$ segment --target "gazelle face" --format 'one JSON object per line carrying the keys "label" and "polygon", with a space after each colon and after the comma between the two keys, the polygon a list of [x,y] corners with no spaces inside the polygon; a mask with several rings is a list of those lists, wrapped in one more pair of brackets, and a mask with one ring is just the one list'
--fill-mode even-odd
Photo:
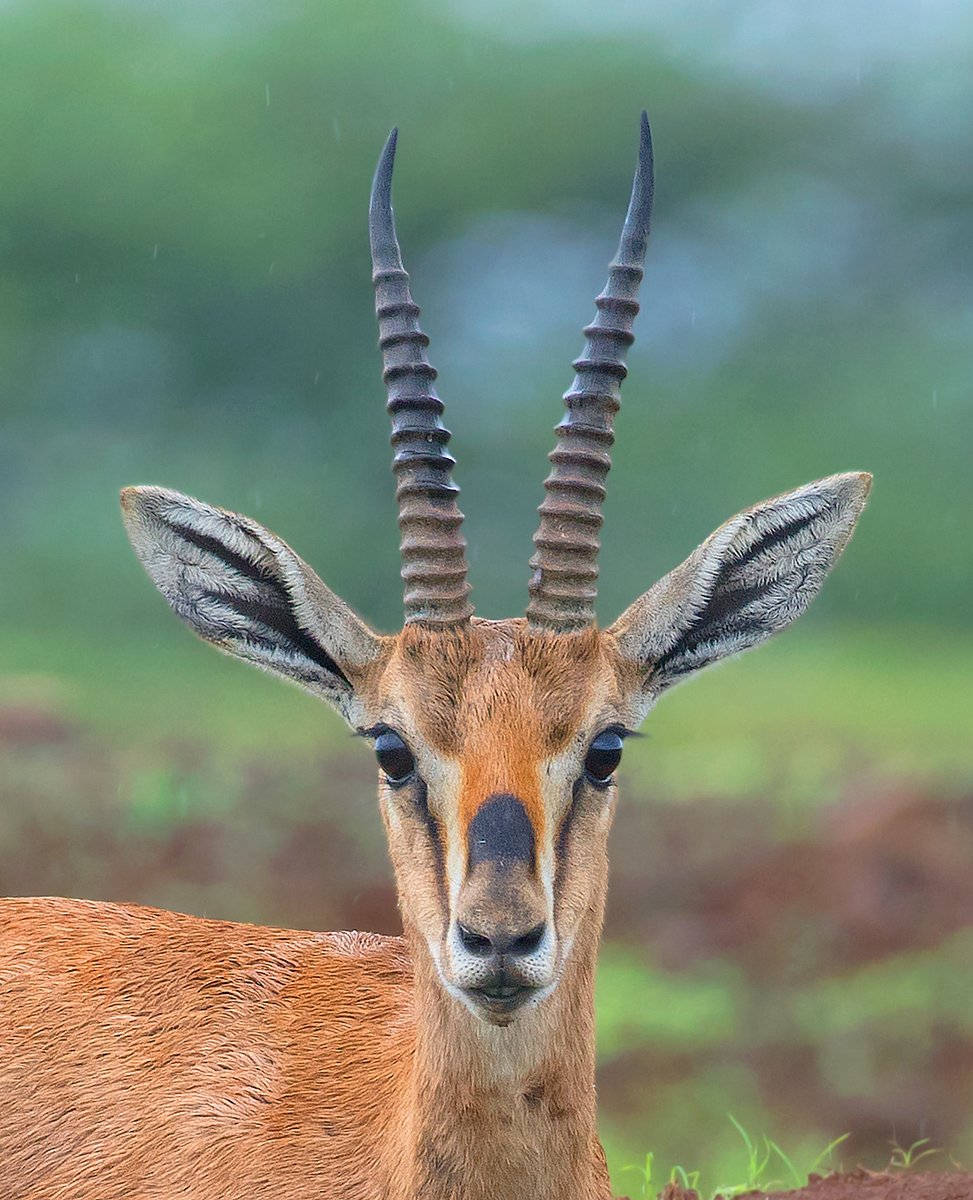
{"label": "gazelle face", "polygon": [[459,635],[432,634],[410,626],[399,636],[380,683],[377,709],[381,719],[369,728],[380,764],[380,796],[405,919],[424,938],[445,988],[483,1018],[505,1024],[515,1012],[546,997],[557,984],[584,913],[601,907],[606,862],[605,845],[615,801],[614,772],[632,713],[622,697],[606,638],[592,630],[565,638],[531,632],[524,621],[474,621]]}
{"label": "gazelle face", "polygon": [[406,627],[393,638],[374,634],[280,538],[248,518],[157,487],[124,489],[121,506],[135,551],[171,606],[199,635],[222,649],[286,678],[330,702],[359,733],[373,740],[379,763],[381,800],[405,923],[414,948],[424,945],[447,992],[483,1020],[504,1025],[549,997],[569,964],[574,942],[598,937],[606,879],[606,842],[615,799],[613,774],[625,734],[636,728],[664,688],[726,655],[757,645],[803,612],[849,539],[868,492],[870,477],[859,473],[832,476],[757,505],[731,518],[603,632],[596,628],[593,610],[601,503],[648,232],[652,192],[651,144],[644,113],[639,163],[620,244],[566,404],[537,530],[527,619],[491,622],[471,618],[464,549],[441,408],[395,237],[390,198],[394,134],[385,148],[373,186],[370,227],[376,301],[393,433],[406,613]]}

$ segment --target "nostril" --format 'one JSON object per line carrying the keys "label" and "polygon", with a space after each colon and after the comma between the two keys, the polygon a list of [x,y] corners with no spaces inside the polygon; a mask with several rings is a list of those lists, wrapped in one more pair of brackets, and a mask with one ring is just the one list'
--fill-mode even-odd
{"label": "nostril", "polygon": [[526,933],[514,939],[508,947],[508,953],[517,956],[526,956],[535,952],[541,944],[546,932],[546,923],[542,922]]}
{"label": "nostril", "polygon": [[464,948],[470,953],[479,957],[486,957],[492,954],[494,949],[491,939],[484,935],[476,933],[458,922],[457,930],[460,941]]}
{"label": "nostril", "polygon": [[512,958],[526,957],[536,952],[540,946],[546,934],[546,922],[542,922],[523,934],[509,937],[504,935],[491,937],[473,930],[457,921],[457,933],[460,943],[467,952],[477,957],[488,958],[495,955]]}

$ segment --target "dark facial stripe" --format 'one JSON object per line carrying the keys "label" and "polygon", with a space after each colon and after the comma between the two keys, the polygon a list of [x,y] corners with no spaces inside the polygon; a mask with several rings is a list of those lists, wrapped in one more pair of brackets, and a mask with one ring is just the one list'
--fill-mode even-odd
{"label": "dark facial stripe", "polygon": [[515,862],[525,862],[534,869],[536,853],[534,830],[523,803],[517,797],[510,795],[496,795],[488,798],[476,813],[468,828],[468,866],[471,871],[478,863],[493,862],[500,866]]}
{"label": "dark facial stripe", "polygon": [[560,872],[561,866],[566,859],[568,841],[573,821],[580,799],[580,795],[584,785],[583,778],[579,778],[573,785],[571,805],[565,814],[558,830],[555,846],[556,874]]}
{"label": "dark facial stripe", "polygon": [[443,842],[439,824],[429,811],[426,784],[420,779],[417,783],[417,808],[423,822],[430,844],[435,862],[437,891],[444,919],[448,924],[449,903]]}

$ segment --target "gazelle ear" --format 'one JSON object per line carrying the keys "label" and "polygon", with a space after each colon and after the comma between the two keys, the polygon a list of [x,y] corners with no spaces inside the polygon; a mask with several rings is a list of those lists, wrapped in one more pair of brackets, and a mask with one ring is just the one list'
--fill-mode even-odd
{"label": "gazelle ear", "polygon": [[131,487],[121,493],[123,517],[132,546],[149,575],[176,613],[201,637],[229,653],[296,682],[335,705],[352,722],[354,718],[356,681],[380,653],[382,641],[352,612],[284,542],[252,520],[160,487]]}
{"label": "gazelle ear", "polygon": [[644,668],[647,692],[652,696],[678,680],[731,654],[759,644],[803,613],[847,543],[865,503],[871,481],[869,474],[854,473],[831,476],[747,509],[720,527],[684,562],[635,602],[607,631],[615,636],[620,655]]}

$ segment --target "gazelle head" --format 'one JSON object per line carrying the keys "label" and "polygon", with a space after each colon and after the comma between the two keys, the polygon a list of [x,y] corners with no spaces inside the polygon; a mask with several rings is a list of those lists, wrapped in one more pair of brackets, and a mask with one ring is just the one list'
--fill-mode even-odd
{"label": "gazelle head", "polygon": [[376,750],[381,802],[407,933],[428,952],[445,990],[486,1022],[504,1025],[551,994],[581,943],[592,949],[599,932],[607,871],[606,846],[623,743],[667,687],[712,662],[761,642],[803,612],[848,540],[866,499],[870,477],[860,472],[833,476],[759,504],[731,518],[605,630],[594,621],[600,512],[648,234],[652,194],[652,151],[644,113],[638,167],[617,255],[569,391],[540,511],[526,617],[494,622],[473,617],[443,413],[396,241],[390,194],[396,133],[388,141],[376,172],[370,207],[370,233],[377,309],[391,418],[405,588],[405,623],[399,635],[381,636],[369,629],[283,541],[250,519],[157,487],[128,488],[121,494],[125,520],[136,553],[176,613],[205,639],[328,700]]}

